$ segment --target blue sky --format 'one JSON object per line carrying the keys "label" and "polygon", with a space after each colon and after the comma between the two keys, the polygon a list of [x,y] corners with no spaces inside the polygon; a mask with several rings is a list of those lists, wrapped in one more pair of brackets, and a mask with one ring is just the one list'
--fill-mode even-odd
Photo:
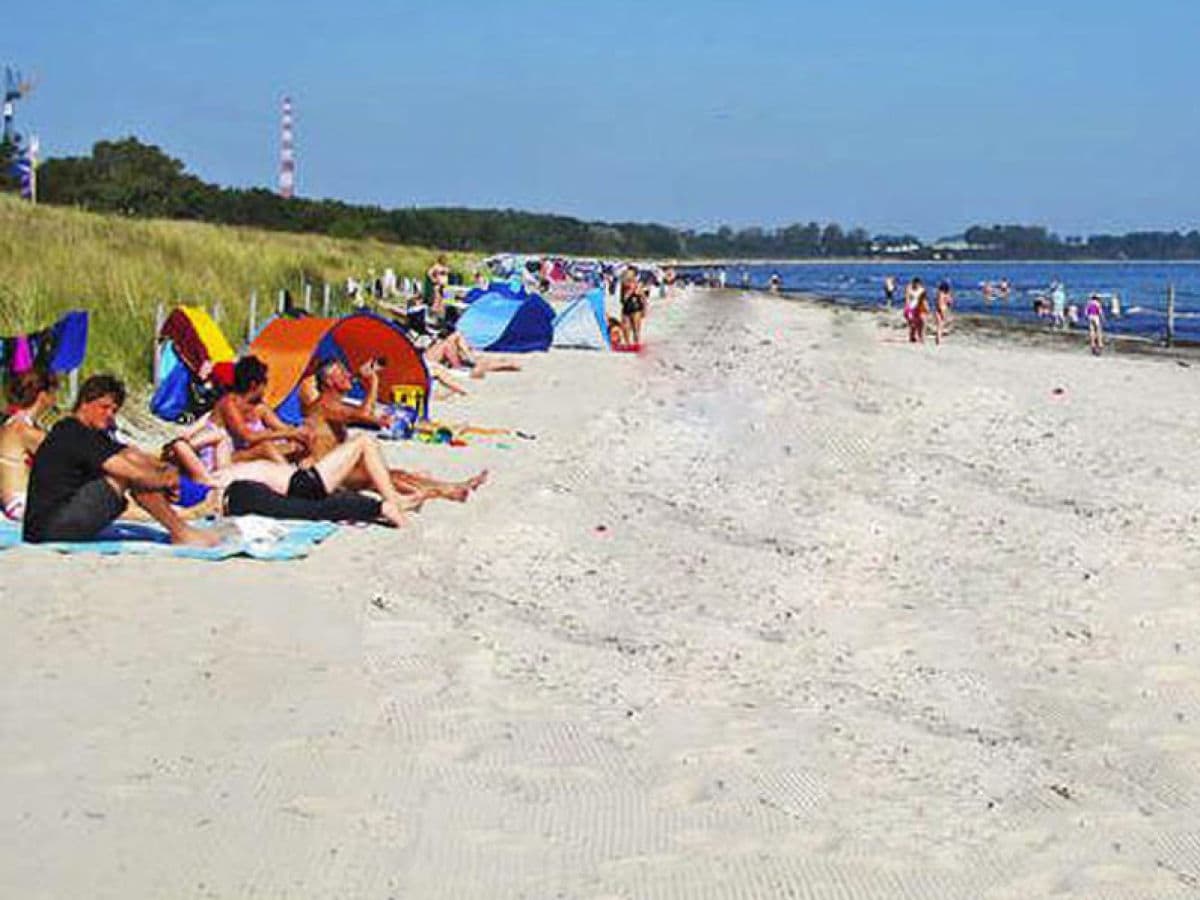
{"label": "blue sky", "polygon": [[1038,222],[1064,233],[1200,226],[1200,118],[1193,113],[1200,77],[1200,5],[1193,0],[1008,0],[1004,2],[860,0],[726,2],[719,0],[439,2],[209,1],[192,4],[126,0],[40,0],[0,37],[0,59],[38,74],[37,92],[18,110],[19,128],[38,132],[49,155],[86,153],[94,140],[131,134],[160,145],[204,179],[235,185],[275,186],[279,100],[287,92],[296,102],[299,192],[384,205],[506,206],[610,220],[654,221],[701,228],[816,220],[937,238],[973,223]]}

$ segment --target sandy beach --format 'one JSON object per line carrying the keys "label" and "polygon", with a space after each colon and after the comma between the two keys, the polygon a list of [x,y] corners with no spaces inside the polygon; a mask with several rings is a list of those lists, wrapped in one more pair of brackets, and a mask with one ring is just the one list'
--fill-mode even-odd
{"label": "sandy beach", "polygon": [[518,429],[528,435],[461,448],[393,445],[395,461],[453,475],[489,466],[492,482],[467,504],[430,504],[407,530],[347,529],[299,563],[67,557],[22,550],[0,555],[0,620],[6,665],[0,680],[0,897],[606,897],[1192,897],[1200,888],[1200,562],[1194,457],[1200,414],[1192,405],[1200,364],[955,333],[942,348],[908,346],[898,325],[873,314],[729,292],[697,292],[654,308],[643,355],[558,351],[528,358],[526,371],[471,383],[473,395],[434,410],[439,419]]}

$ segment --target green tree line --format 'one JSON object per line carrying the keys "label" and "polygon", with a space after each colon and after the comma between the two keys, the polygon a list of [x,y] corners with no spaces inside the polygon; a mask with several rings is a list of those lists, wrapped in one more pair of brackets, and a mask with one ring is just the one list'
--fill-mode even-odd
{"label": "green tree line", "polygon": [[39,192],[41,201],[139,217],[183,219],[349,238],[367,238],[470,252],[515,251],[655,258],[823,258],[886,256],[890,258],[1165,259],[1200,259],[1200,232],[1153,232],[1061,238],[1040,226],[1006,225],[972,226],[952,249],[924,244],[913,236],[872,236],[860,228],[846,230],[834,223],[798,223],[775,229],[721,227],[708,233],[653,224],[588,222],[566,216],[515,211],[456,208],[386,208],[329,200],[285,199],[263,188],[237,189],[206,183],[156,146],[130,138],[95,143],[90,156],[50,158],[39,171]]}

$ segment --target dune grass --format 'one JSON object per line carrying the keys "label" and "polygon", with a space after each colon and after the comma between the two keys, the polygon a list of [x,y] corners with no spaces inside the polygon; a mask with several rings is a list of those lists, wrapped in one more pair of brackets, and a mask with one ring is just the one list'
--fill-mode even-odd
{"label": "dune grass", "polygon": [[[312,283],[314,308],[320,308],[323,284],[329,282],[342,310],[340,287],[350,275],[361,278],[390,266],[401,276],[420,277],[439,251],[367,240],[348,240],[179,221],[139,220],[54,207],[34,207],[11,196],[0,196],[0,334],[25,333],[48,325],[67,309],[84,308],[91,312],[89,347],[83,375],[101,371],[116,373],[135,389],[145,388],[150,378],[156,308],[162,302],[167,310],[180,302],[221,308],[220,325],[236,349],[245,341],[251,292],[257,290],[259,322],[271,310],[280,289],[287,288],[298,303],[303,300],[303,283]],[[447,253],[451,267],[467,271],[475,261],[463,255]]]}

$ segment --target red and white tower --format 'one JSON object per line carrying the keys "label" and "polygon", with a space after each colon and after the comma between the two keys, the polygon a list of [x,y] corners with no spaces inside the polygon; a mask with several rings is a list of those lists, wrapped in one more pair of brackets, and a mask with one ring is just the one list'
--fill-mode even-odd
{"label": "red and white tower", "polygon": [[279,194],[284,198],[290,198],[294,197],[295,181],[295,164],[292,105],[290,97],[284,97],[282,107],[280,168],[279,173]]}

